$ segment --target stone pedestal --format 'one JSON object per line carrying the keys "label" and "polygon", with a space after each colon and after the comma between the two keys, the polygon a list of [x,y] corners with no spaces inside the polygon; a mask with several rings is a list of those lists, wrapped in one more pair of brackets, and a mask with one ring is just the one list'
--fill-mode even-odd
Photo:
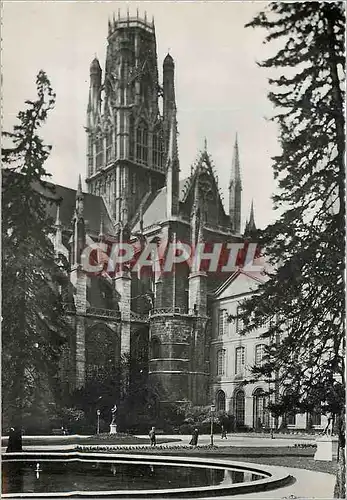
{"label": "stone pedestal", "polygon": [[117,425],[115,424],[111,424],[110,427],[110,434],[117,434]]}
{"label": "stone pedestal", "polygon": [[321,436],[316,439],[317,449],[313,460],[329,461],[337,460],[338,439],[334,436]]}

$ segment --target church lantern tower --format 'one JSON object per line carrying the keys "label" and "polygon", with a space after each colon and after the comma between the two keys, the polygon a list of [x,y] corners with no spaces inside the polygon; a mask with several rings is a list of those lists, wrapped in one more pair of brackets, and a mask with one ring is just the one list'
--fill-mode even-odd
{"label": "church lantern tower", "polygon": [[[94,59],[90,68],[90,87],[87,114],[87,176],[86,181],[89,192],[104,197],[116,222],[126,225],[130,222],[144,197],[165,185],[166,174],[165,170],[166,160],[167,140],[165,136],[164,118],[159,114],[159,96],[162,92],[158,80],[155,27],[153,19],[150,23],[145,13],[144,18],[132,17],[128,13],[126,17],[119,17],[109,21],[104,78],[102,82],[102,72],[98,60]],[[163,98],[171,103],[174,98],[173,83],[173,72],[170,68],[170,77],[164,76],[164,83],[168,78],[170,82]],[[165,114],[169,107],[166,103]]]}

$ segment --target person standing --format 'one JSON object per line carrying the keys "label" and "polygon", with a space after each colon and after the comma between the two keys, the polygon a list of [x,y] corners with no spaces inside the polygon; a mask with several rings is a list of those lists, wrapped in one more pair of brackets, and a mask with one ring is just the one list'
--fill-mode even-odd
{"label": "person standing", "polygon": [[150,441],[150,446],[152,447],[156,446],[156,438],[155,427],[152,427],[149,433]]}
{"label": "person standing", "polygon": [[192,433],[192,437],[191,440],[189,444],[193,446],[197,446],[198,440],[199,432],[197,428],[195,428]]}
{"label": "person standing", "polygon": [[11,427],[10,430],[9,435],[8,444],[6,452],[15,452],[22,451],[22,433],[21,428],[17,427]]}
{"label": "person standing", "polygon": [[225,428],[224,425],[221,425],[221,439],[225,438],[226,440],[227,438],[227,433]]}

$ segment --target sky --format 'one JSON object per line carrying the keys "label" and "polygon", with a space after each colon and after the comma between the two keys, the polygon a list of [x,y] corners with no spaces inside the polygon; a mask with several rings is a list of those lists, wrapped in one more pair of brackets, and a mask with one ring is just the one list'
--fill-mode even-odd
{"label": "sky", "polygon": [[153,1],[129,2],[67,2],[63,1],[3,2],[2,34],[3,112],[2,128],[9,131],[15,122],[18,111],[23,108],[25,99],[36,98],[35,78],[41,68],[46,72],[57,95],[55,107],[42,130],[42,136],[53,148],[46,167],[55,183],[76,188],[79,173],[84,179],[86,170],[86,136],[84,131],[89,85],[89,64],[96,54],[103,69],[105,60],[108,17],[120,10],[121,16],[126,16],[127,7],[131,16],[135,16],[137,7],[141,18],[147,10],[147,18],[155,20],[159,74],[162,80],[162,63],[168,49],[175,61],[176,100],[178,111],[179,148],[181,178],[186,177],[204,144],[205,136],[208,150],[217,171],[225,208],[228,212],[228,186],[236,132],[238,136],[242,182],[242,225],[248,217],[252,199],[254,199],[255,219],[258,227],[264,227],[274,220],[271,197],[276,188],[271,167],[271,157],[279,152],[276,125],[268,120],[275,112],[267,98],[269,70],[258,67],[256,63],[274,54],[274,48],[263,43],[266,33],[262,30],[243,27],[265,6],[266,2],[188,2]]}

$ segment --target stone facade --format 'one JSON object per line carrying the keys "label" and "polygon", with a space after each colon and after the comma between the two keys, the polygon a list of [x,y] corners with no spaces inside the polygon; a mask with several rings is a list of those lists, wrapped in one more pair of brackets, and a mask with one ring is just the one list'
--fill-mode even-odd
{"label": "stone facade", "polygon": [[211,400],[215,402],[217,410],[226,411],[235,417],[235,424],[238,429],[252,429],[262,430],[285,426],[288,430],[305,429],[311,426],[315,429],[320,430],[324,428],[327,420],[324,415],[311,415],[312,420],[309,424],[310,415],[304,414],[293,414],[282,417],[276,422],[267,409],[269,397],[265,394],[271,392],[271,401],[275,400],[276,394],[282,394],[282,388],[275,384],[270,384],[262,379],[255,382],[251,372],[251,368],[262,363],[266,341],[260,337],[263,329],[258,330],[244,336],[239,335],[242,325],[239,319],[231,322],[227,321],[228,316],[232,315],[237,317],[239,304],[265,282],[265,276],[261,272],[253,273],[248,273],[243,270],[239,270],[232,275],[215,291],[212,307],[212,337],[210,346]]}
{"label": "stone facade", "polygon": [[[162,85],[158,79],[155,27],[145,19],[129,17],[114,19],[109,26],[105,69],[103,73],[97,58],[90,65],[90,87],[87,114],[87,164],[86,181],[88,193],[82,192],[81,178],[76,192],[56,185],[58,209],[53,215],[56,219],[55,252],[69,261],[70,272],[63,287],[66,298],[66,309],[75,327],[75,336],[71,341],[70,387],[81,388],[89,378],[107,368],[112,369],[119,364],[121,355],[129,355],[132,362],[141,364],[150,382],[160,387],[160,402],[190,400],[197,405],[210,404],[219,382],[213,376],[213,358],[208,354],[217,347],[211,315],[215,302],[214,292],[225,280],[225,276],[189,268],[186,264],[179,264],[169,273],[158,273],[154,268],[142,275],[124,265],[111,272],[102,264],[97,276],[86,271],[83,253],[87,247],[118,242],[129,242],[139,249],[154,242],[160,250],[169,242],[184,242],[194,248],[200,244],[242,242],[240,223],[241,211],[241,181],[239,151],[236,139],[230,175],[230,208],[227,214],[221,200],[214,164],[206,146],[199,154],[188,178],[179,179],[180,164],[178,151],[175,88],[175,64],[169,53],[164,59]],[[102,262],[102,250],[96,250],[96,262]]]}

